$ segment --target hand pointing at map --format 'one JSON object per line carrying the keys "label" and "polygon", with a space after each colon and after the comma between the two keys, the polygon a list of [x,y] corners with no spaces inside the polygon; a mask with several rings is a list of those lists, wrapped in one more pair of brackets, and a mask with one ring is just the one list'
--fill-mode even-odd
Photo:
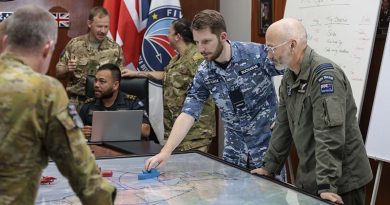
{"label": "hand pointing at map", "polygon": [[151,158],[148,159],[145,164],[145,170],[149,171],[153,168],[157,168],[158,169],[165,164],[168,160],[171,154],[171,153],[164,152],[160,152],[160,153],[156,155]]}
{"label": "hand pointing at map", "polygon": [[181,113],[177,118],[173,126],[172,130],[168,139],[166,143],[160,152],[160,153],[149,159],[145,162],[145,170],[149,171],[152,168],[157,165],[157,169],[164,165],[169,158],[174,149],[177,147],[184,138],[194,123],[194,118],[188,114],[184,113]]}

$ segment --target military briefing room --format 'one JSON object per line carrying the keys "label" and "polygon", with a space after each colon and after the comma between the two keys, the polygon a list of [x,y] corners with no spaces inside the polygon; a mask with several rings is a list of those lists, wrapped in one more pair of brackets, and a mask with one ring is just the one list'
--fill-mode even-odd
{"label": "military briefing room", "polygon": [[385,204],[389,201],[390,165],[390,129],[386,122],[390,114],[388,94],[384,94],[390,78],[390,43],[387,39],[390,16],[389,0],[322,0],[116,0],[0,0],[0,131],[0,204],[252,204]]}

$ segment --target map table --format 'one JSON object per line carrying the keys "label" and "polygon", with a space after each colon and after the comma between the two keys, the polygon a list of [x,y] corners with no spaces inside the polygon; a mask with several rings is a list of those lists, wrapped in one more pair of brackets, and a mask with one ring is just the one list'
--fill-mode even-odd
{"label": "map table", "polygon": [[[136,156],[105,159],[98,159],[97,162],[102,170],[111,170],[113,173],[112,177],[106,178],[110,181],[117,187],[117,196],[114,204],[126,205],[137,204],[153,205],[198,204],[229,204],[233,205],[248,204],[263,204],[267,205],[280,204],[316,204],[320,205],[328,203],[308,194],[301,192],[292,186],[283,183],[279,183],[265,178],[250,174],[247,170],[241,169],[231,165],[213,156],[197,152],[180,153],[173,154],[167,164],[159,170],[161,174],[158,178],[143,180],[137,180],[138,173],[141,173],[145,162],[150,156]],[[68,205],[81,204],[79,200],[70,187],[66,178],[61,175],[52,161],[44,171],[43,176],[52,176],[58,178],[53,183],[40,186],[36,203],[40,205],[61,204]]]}

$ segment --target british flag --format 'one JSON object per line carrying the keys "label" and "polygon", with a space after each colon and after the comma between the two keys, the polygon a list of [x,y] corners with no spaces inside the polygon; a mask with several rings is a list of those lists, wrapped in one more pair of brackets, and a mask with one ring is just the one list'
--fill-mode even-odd
{"label": "british flag", "polygon": [[69,13],[67,12],[52,12],[52,13],[56,20],[59,28],[69,28],[70,26]]}
{"label": "british flag", "polygon": [[0,12],[0,22],[1,22],[10,16],[13,12]]}
{"label": "british flag", "polygon": [[138,62],[141,51],[141,47],[144,33],[147,24],[149,7],[149,0],[104,0],[103,6],[109,11],[110,15],[110,35],[122,48],[125,60],[125,64],[128,68],[133,69],[138,68]]}

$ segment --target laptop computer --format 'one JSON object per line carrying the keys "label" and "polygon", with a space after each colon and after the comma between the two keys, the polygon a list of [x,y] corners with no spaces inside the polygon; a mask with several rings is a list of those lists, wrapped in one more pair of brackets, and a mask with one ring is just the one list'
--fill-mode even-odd
{"label": "laptop computer", "polygon": [[121,110],[119,111],[94,111],[92,118],[92,131],[90,141],[92,143],[114,142],[123,141],[135,141],[141,139],[141,132],[142,126],[143,110]]}

